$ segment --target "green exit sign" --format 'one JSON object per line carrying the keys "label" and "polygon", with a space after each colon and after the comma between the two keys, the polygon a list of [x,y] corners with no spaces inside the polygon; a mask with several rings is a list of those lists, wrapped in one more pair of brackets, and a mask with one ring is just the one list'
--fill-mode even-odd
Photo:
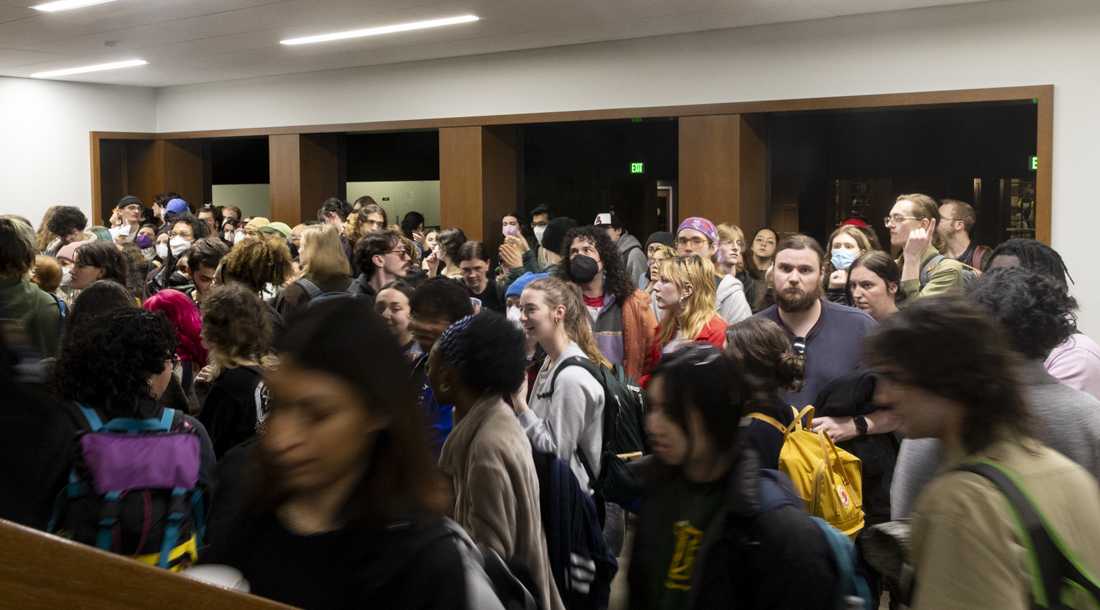
{"label": "green exit sign", "polygon": [[640,174],[644,173],[644,162],[632,162],[630,165],[630,170],[632,174]]}
{"label": "green exit sign", "polygon": [[1029,167],[1031,171],[1037,171],[1039,164],[1039,160],[1038,156],[1029,156]]}

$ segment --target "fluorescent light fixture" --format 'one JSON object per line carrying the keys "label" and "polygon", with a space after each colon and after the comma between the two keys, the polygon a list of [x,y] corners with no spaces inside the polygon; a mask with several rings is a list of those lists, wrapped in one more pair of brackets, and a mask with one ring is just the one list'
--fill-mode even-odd
{"label": "fluorescent light fixture", "polygon": [[41,11],[48,12],[56,12],[70,10],[112,2],[116,0],[57,0],[33,6],[31,8]]}
{"label": "fluorescent light fixture", "polygon": [[284,45],[301,45],[381,35],[386,34],[454,25],[478,21],[479,17],[475,15],[462,15],[458,16],[398,24],[355,30],[287,39],[280,41]]}
{"label": "fluorescent light fixture", "polygon": [[141,66],[146,65],[148,62],[142,59],[133,59],[128,60],[71,68],[33,73],[29,76],[33,78],[52,78],[77,74]]}

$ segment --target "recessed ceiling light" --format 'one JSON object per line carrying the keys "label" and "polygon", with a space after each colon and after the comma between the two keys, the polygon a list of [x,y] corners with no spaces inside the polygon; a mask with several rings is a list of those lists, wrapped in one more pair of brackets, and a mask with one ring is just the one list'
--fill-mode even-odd
{"label": "recessed ceiling light", "polygon": [[142,66],[148,63],[146,60],[138,59],[127,60],[72,68],[48,71],[34,73],[30,75],[33,78],[51,78],[70,75],[133,67]]}
{"label": "recessed ceiling light", "polygon": [[69,10],[108,3],[116,0],[56,0],[33,6],[31,8],[41,11],[48,12],[55,12]]}
{"label": "recessed ceiling light", "polygon": [[463,15],[458,16],[398,24],[303,37],[287,39],[280,41],[282,45],[300,45],[372,36],[460,24],[478,21],[479,17],[475,15]]}

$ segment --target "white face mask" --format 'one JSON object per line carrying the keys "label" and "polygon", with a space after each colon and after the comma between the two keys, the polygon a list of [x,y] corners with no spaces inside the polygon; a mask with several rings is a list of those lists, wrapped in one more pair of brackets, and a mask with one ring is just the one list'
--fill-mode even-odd
{"label": "white face mask", "polygon": [[163,260],[168,258],[169,252],[168,244],[164,243],[158,243],[155,247],[156,257]]}
{"label": "white face mask", "polygon": [[238,230],[234,233],[233,244],[239,243],[244,240],[246,236],[244,230]]}
{"label": "white face mask", "polygon": [[521,311],[519,307],[515,305],[507,307],[506,318],[513,323],[518,328],[522,330],[523,328],[521,317]]}
{"label": "white face mask", "polygon": [[191,242],[185,238],[178,236],[173,236],[169,242],[169,247],[173,256],[179,257],[190,248]]}
{"label": "white face mask", "polygon": [[536,226],[532,228],[536,238],[536,239],[540,245],[542,244],[543,236],[546,230],[546,226]]}
{"label": "white face mask", "polygon": [[145,248],[141,250],[142,254],[146,260],[153,260],[157,254],[156,249],[154,248]]}
{"label": "white face mask", "polygon": [[60,283],[60,287],[67,287],[71,284],[72,276],[72,266],[67,266],[62,269],[62,275]]}

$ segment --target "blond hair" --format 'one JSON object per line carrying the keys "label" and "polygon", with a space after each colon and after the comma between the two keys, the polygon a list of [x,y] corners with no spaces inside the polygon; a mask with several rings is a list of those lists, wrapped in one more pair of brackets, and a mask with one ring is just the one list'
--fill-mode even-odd
{"label": "blond hair", "polygon": [[598,348],[591,330],[588,316],[579,287],[573,284],[554,277],[547,277],[532,282],[524,289],[539,291],[548,305],[552,308],[564,306],[565,312],[563,324],[568,337],[579,346],[591,360],[607,368],[612,368],[611,364]]}
{"label": "blond hair", "polygon": [[826,251],[823,262],[822,284],[828,289],[830,275],[836,270],[832,262],[832,245],[837,236],[842,235],[846,235],[852,238],[856,243],[860,251],[859,255],[866,254],[874,249],[868,237],[860,228],[850,225],[844,225],[837,228],[830,236],[826,245]]}
{"label": "blond hair", "polygon": [[719,242],[727,241],[734,242],[740,242],[744,245],[744,233],[741,228],[736,225],[727,223],[723,223],[716,226],[719,238]]}
{"label": "blond hair", "polygon": [[302,232],[300,248],[300,256],[304,276],[321,277],[327,277],[350,276],[351,270],[347,257],[340,240],[339,232],[332,224],[323,226],[311,226]]}
{"label": "blond hair", "polygon": [[692,294],[684,301],[680,311],[675,315],[666,315],[662,318],[658,332],[658,339],[661,345],[666,345],[680,332],[689,339],[696,337],[717,312],[717,303],[714,264],[708,259],[694,254],[661,261],[659,268],[659,276],[661,280],[673,283],[680,292],[684,292],[687,286],[691,286]]}

